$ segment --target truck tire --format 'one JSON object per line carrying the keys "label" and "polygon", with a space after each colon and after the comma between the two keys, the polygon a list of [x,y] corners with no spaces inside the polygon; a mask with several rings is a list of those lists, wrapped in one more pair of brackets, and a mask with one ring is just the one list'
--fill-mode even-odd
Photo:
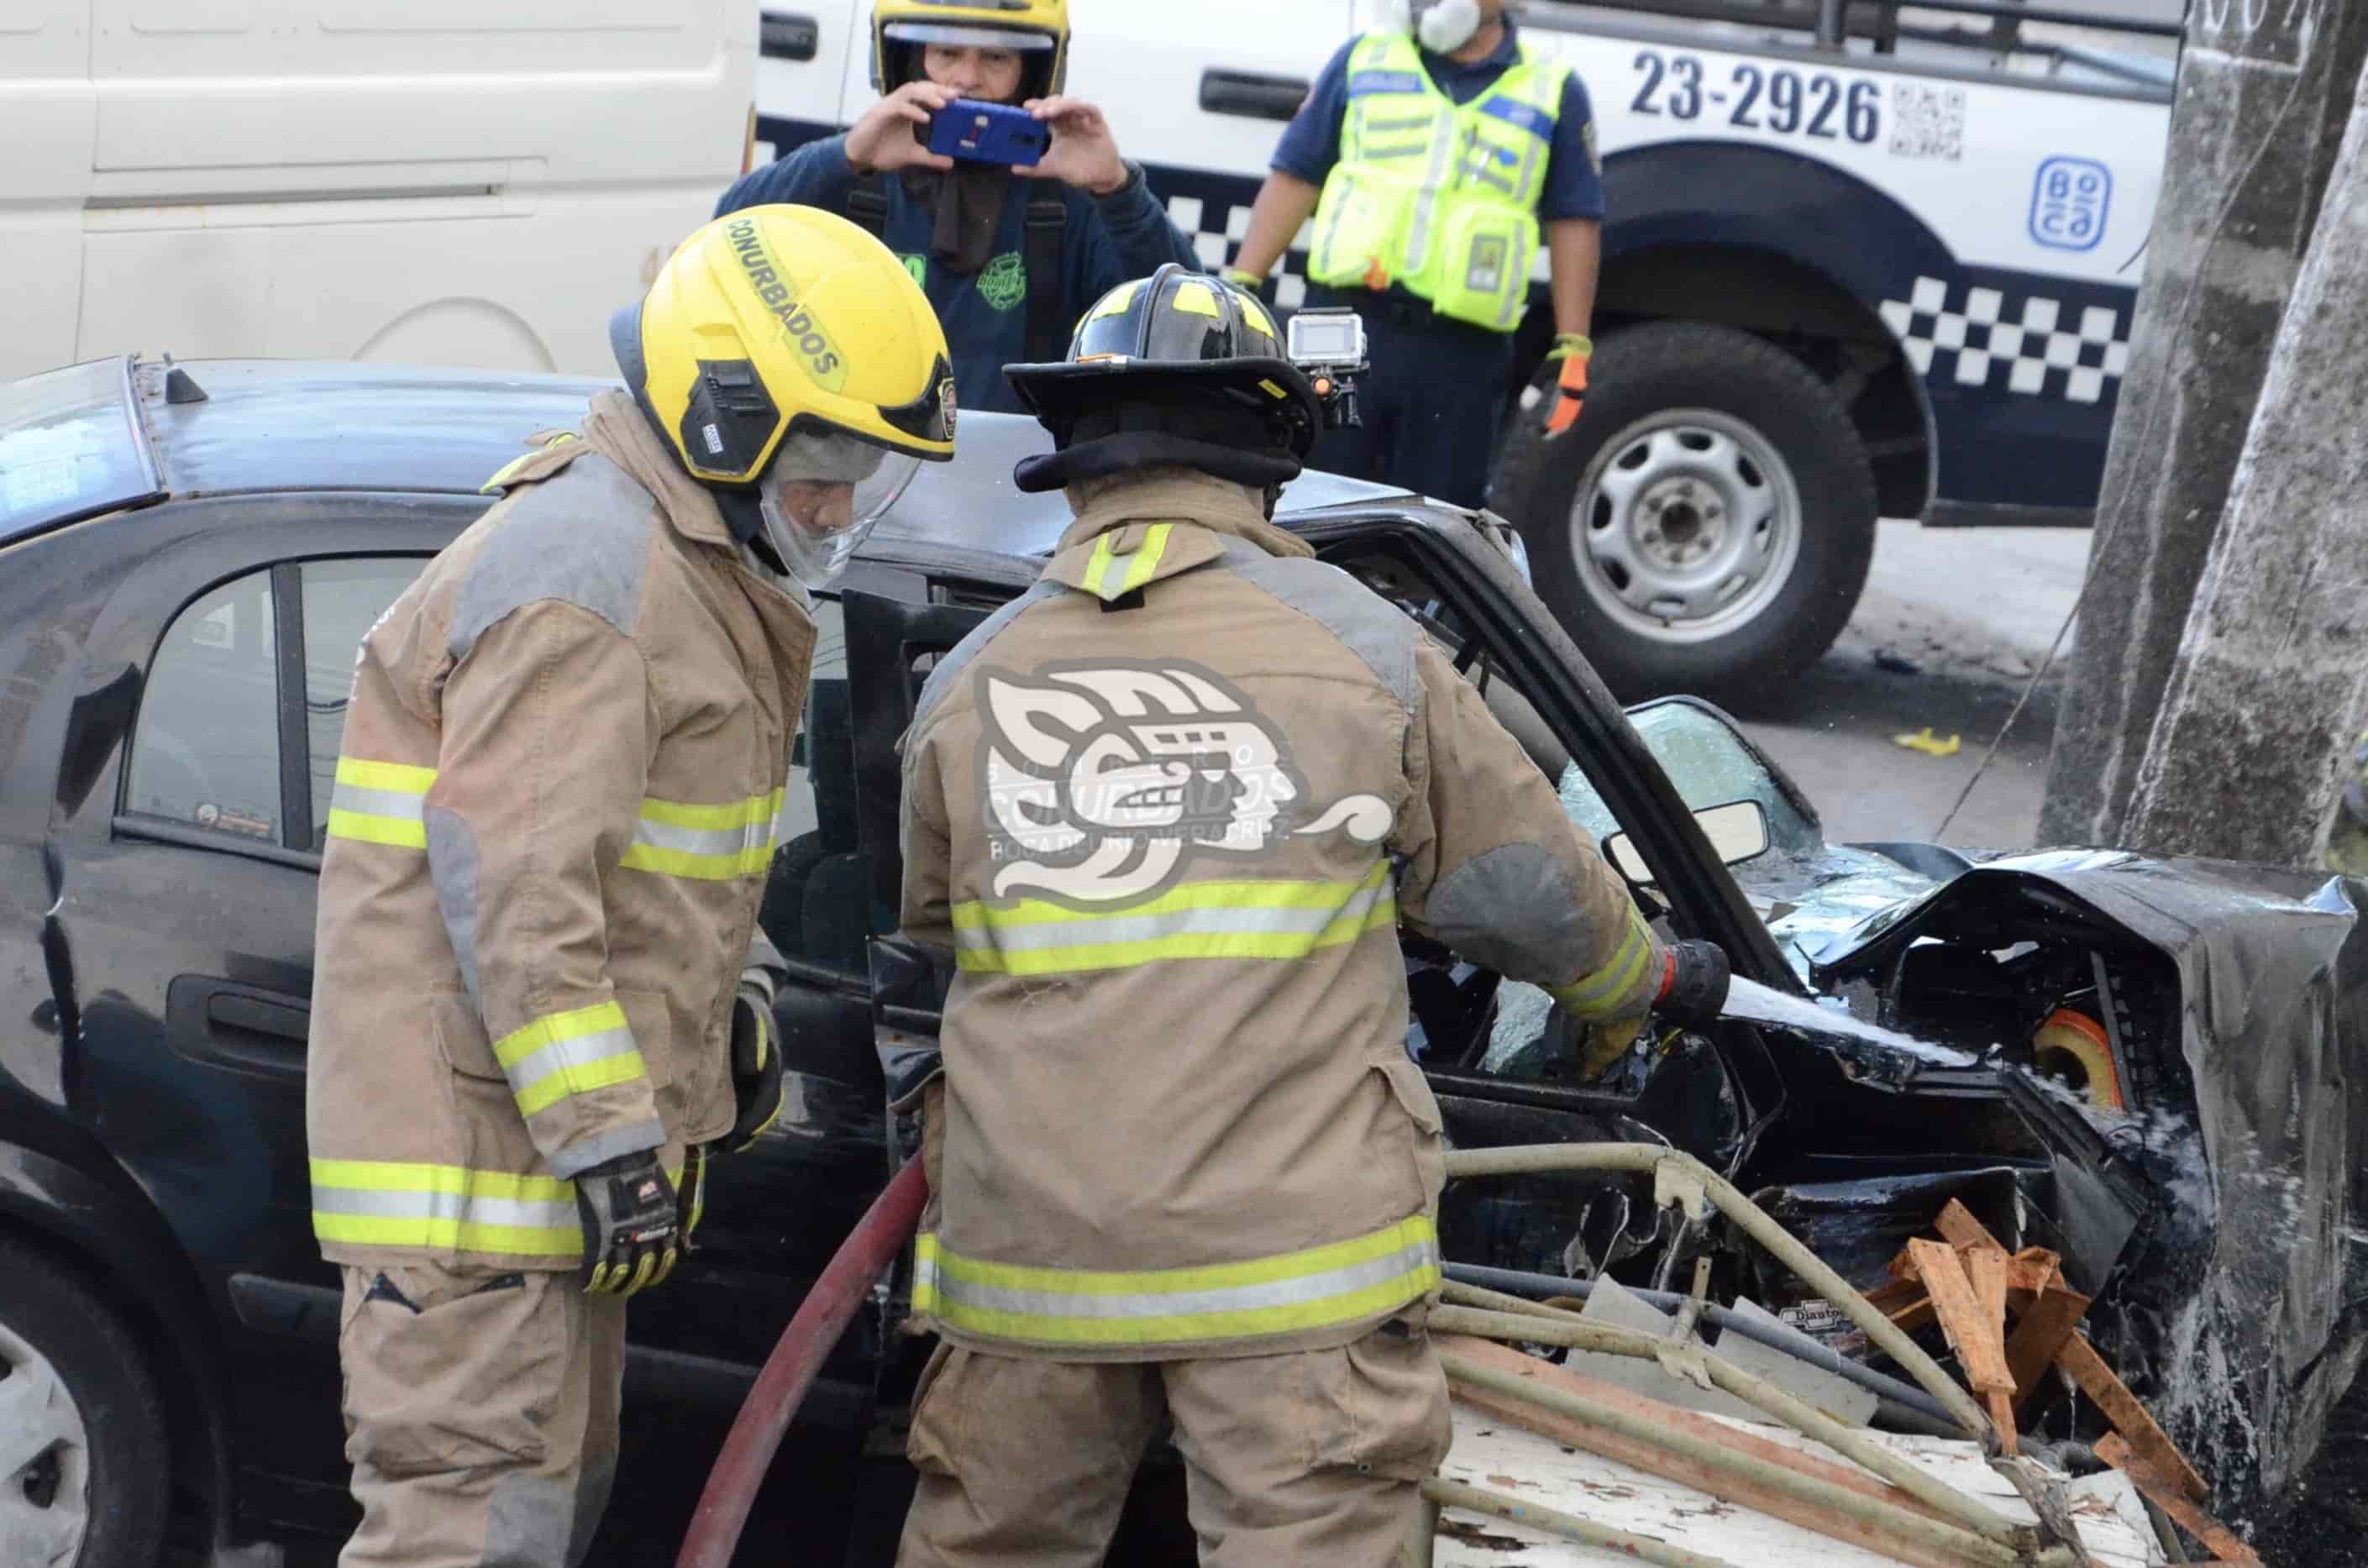
{"label": "truck tire", "polygon": [[170,1504],[166,1414],[137,1338],[85,1280],[32,1249],[0,1239],[0,1548],[14,1568],[153,1568],[161,1550]]}
{"label": "truck tire", "polygon": [[1496,507],[1522,532],[1538,592],[1611,687],[1626,702],[1677,691],[1707,695],[1742,707],[1782,686],[1819,658],[1846,624],[1865,585],[1874,541],[1877,498],[1869,458],[1842,403],[1808,368],[1772,345],[1736,329],[1702,323],[1651,323],[1608,335],[1596,353],[1583,416],[1565,436],[1545,440],[1525,431],[1508,443],[1495,488]]}

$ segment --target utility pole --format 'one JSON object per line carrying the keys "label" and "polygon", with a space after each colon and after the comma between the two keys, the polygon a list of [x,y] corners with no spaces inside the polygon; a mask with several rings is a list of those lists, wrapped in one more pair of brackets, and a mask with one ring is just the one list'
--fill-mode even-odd
{"label": "utility pole", "polygon": [[2191,0],[2165,176],[2101,496],[2077,647],[2060,705],[2039,833],[2044,843],[2127,844],[2129,804],[2226,507],[2285,311],[2315,227],[2368,56],[2368,6],[2351,0]]}
{"label": "utility pole", "polygon": [[2341,779],[2338,771],[2368,714],[2368,420],[2362,414],[2362,366],[2368,363],[2368,97],[2356,102],[2235,473],[2224,520],[2213,543],[2127,810],[2125,839],[2140,846],[2301,867],[2320,865]]}

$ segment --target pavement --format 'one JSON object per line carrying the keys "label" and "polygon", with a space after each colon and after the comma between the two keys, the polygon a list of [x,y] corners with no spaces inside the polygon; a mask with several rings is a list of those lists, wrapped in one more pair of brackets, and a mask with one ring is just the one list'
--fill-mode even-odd
{"label": "pavement", "polygon": [[[1870,581],[1856,616],[1834,647],[1782,706],[1743,714],[1746,727],[1819,808],[1831,841],[1935,840],[1964,847],[2021,848],[2033,844],[2058,694],[2075,638],[2067,635],[2051,667],[2047,654],[2080,594],[2091,537],[2088,529],[2016,528],[1928,528],[1911,521],[1882,522]],[[1900,746],[1894,738],[1929,728],[1937,741],[1959,740],[1956,754],[1941,758]],[[1941,829],[1992,741],[2005,731],[1998,754],[1944,832]],[[2009,731],[2006,722],[2027,687],[2031,700]]]}

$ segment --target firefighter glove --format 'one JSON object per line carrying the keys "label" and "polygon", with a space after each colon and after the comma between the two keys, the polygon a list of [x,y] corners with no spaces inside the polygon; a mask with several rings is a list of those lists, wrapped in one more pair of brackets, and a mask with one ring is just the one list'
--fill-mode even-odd
{"label": "firefighter glove", "polygon": [[1720,947],[1704,940],[1683,940],[1669,947],[1662,986],[1652,1006],[1653,1015],[1664,1022],[1682,1028],[1704,1028],[1720,1017],[1727,998],[1731,975],[1729,961]]}
{"label": "firefighter glove", "polygon": [[584,1262],[579,1277],[588,1293],[627,1296],[663,1282],[671,1272],[678,1256],[680,1222],[677,1192],[654,1149],[619,1157],[586,1169],[575,1179],[579,1219],[584,1232]]}
{"label": "firefighter glove", "polygon": [[725,1141],[725,1149],[734,1153],[746,1148],[779,1119],[782,1105],[782,1065],[769,1007],[760,992],[744,986],[734,999],[731,1030],[731,1066],[736,1109],[734,1123]]}
{"label": "firefighter glove", "polygon": [[1544,428],[1549,437],[1560,436],[1574,425],[1582,412],[1592,351],[1591,340],[1583,334],[1559,334],[1546,358],[1546,365],[1557,368],[1554,384],[1548,397]]}

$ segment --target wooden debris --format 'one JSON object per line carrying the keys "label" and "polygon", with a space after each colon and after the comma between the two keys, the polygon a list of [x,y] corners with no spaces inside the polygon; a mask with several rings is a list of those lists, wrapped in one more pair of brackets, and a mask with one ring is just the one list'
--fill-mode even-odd
{"label": "wooden debris", "polygon": [[[2004,1338],[2005,1254],[1987,1248],[1971,1253],[1987,1288],[1995,1294],[1995,1310],[1968,1275],[1965,1263],[1950,1245],[1918,1238],[1907,1244],[1910,1259],[1931,1299],[1940,1324],[1971,1387],[1989,1406],[2006,1452],[2015,1453],[2019,1448],[2009,1408],[2015,1384],[2007,1360]],[[2002,1409],[2009,1419],[1998,1420]]]}
{"label": "wooden debris", "polygon": [[2070,1335],[2058,1354],[2057,1361],[2098,1406],[2147,1467],[2171,1479],[2189,1499],[2200,1503],[2208,1498],[2210,1489],[2144,1406],[2084,1338],[2076,1332]]}
{"label": "wooden debris", "polygon": [[2014,1381],[2016,1406],[2022,1407],[2038,1392],[2046,1372],[2073,1335],[2091,1301],[2089,1297],[2060,1287],[2050,1289],[2021,1312],[2007,1344],[2008,1365]]}
{"label": "wooden debris", "polygon": [[2202,1510],[2198,1499],[2185,1495],[2178,1475],[2140,1456],[2119,1432],[2109,1435],[2094,1447],[2100,1459],[2130,1475],[2141,1493],[2208,1548],[2221,1562],[2258,1567],[2263,1562],[2250,1547]]}

